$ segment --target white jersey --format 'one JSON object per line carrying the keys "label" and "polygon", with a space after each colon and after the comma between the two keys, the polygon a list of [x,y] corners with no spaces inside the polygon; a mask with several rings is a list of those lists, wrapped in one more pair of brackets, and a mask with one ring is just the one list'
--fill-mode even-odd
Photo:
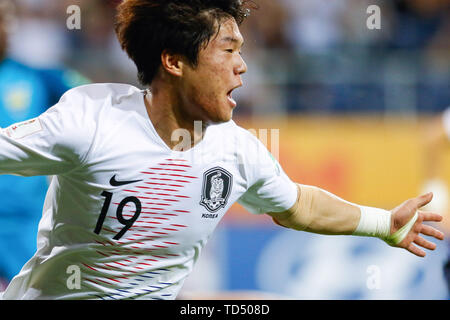
{"label": "white jersey", "polygon": [[53,176],[45,201],[38,234],[38,250],[11,282],[3,294],[4,299],[175,299],[184,281],[191,271],[209,237],[227,210],[236,200],[254,214],[285,211],[294,205],[297,195],[296,186],[286,175],[264,146],[250,132],[239,127],[233,121],[208,127],[203,140],[190,150],[182,152],[172,151],[158,135],[148,116],[144,101],[145,92],[129,85],[113,84],[96,84],[79,87],[67,92],[57,104],[37,118],[0,130],[0,174],[13,174],[25,176],[40,175]]}

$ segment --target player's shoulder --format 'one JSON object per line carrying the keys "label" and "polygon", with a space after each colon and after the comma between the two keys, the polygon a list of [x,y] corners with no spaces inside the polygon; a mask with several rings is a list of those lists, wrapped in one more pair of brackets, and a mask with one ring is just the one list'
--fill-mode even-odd
{"label": "player's shoulder", "polygon": [[89,120],[93,125],[101,119],[105,121],[114,115],[118,116],[113,112],[102,112],[106,109],[111,111],[115,110],[113,106],[121,105],[125,100],[124,96],[136,95],[140,90],[130,85],[109,83],[97,83],[78,86],[66,91],[60,99],[59,102],[47,110],[46,114],[58,113],[61,118],[74,123],[82,123]]}
{"label": "player's shoulder", "polygon": [[63,101],[69,99],[82,99],[86,101],[96,101],[108,99],[111,99],[111,101],[120,101],[121,98],[128,95],[135,94],[142,91],[136,87],[128,84],[114,83],[95,83],[91,84],[87,84],[76,87],[69,90],[62,96],[61,100]]}

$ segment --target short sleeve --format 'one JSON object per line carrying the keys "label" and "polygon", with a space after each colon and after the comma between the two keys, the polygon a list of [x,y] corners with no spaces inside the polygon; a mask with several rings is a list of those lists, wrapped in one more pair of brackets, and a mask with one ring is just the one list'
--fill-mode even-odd
{"label": "short sleeve", "polygon": [[81,164],[89,149],[94,131],[92,118],[87,113],[82,96],[73,92],[69,92],[61,98],[60,102],[36,118],[12,125],[4,129],[0,129],[0,174],[9,174],[25,176],[52,175],[67,173]]}
{"label": "short sleeve", "polygon": [[253,135],[249,134],[251,136],[245,148],[246,154],[241,157],[244,159],[244,168],[248,171],[249,187],[245,193],[239,198],[238,203],[245,207],[248,211],[254,214],[262,214],[272,212],[282,212],[291,209],[297,199],[297,194],[298,190],[296,185],[286,174],[279,163],[261,142]]}

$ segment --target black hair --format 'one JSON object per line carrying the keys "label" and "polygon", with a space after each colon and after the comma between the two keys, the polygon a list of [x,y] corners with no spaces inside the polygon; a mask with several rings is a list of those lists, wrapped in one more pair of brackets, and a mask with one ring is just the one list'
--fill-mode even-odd
{"label": "black hair", "polygon": [[239,26],[249,14],[251,8],[256,8],[254,1],[236,0],[124,0],[118,7],[115,25],[115,29],[121,46],[137,66],[139,81],[144,85],[151,84],[161,65],[161,55],[164,49],[174,54],[182,54],[194,67],[198,61],[198,54],[203,45],[207,44],[215,34],[223,21],[233,17]]}

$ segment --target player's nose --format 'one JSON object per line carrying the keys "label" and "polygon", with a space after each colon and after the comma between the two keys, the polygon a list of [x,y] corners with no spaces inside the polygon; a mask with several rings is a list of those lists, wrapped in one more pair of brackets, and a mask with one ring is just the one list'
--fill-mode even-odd
{"label": "player's nose", "polygon": [[247,65],[242,56],[239,56],[239,62],[236,67],[235,69],[235,73],[238,75],[241,75],[247,72]]}

